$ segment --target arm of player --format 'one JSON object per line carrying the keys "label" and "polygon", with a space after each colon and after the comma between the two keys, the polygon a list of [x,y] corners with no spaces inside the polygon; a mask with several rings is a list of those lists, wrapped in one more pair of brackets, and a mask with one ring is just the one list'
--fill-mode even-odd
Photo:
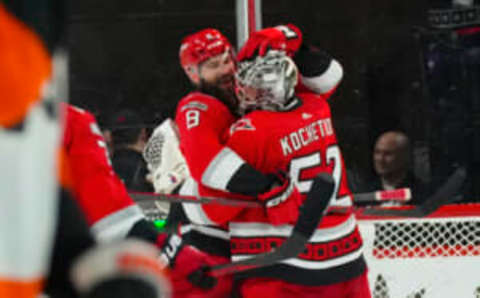
{"label": "arm of player", "polygon": [[298,92],[307,91],[313,92],[328,98],[334,91],[343,78],[343,69],[339,62],[327,53],[304,43],[302,31],[296,26],[292,24],[287,24],[263,29],[252,34],[239,52],[237,58],[240,61],[251,59],[256,55],[263,56],[270,49],[284,51],[293,58],[300,72]]}
{"label": "arm of player", "polygon": [[175,121],[179,129],[180,141],[180,147],[188,165],[191,175],[196,181],[214,189],[247,195],[262,193],[269,189],[273,182],[271,178],[260,173],[248,164],[237,154],[222,142],[222,137],[229,128],[234,119],[229,110],[219,100],[198,94],[193,98],[187,98],[178,105]]}
{"label": "arm of player", "polygon": [[310,91],[323,96],[325,98],[329,98],[340,83],[343,77],[343,69],[340,63],[326,52],[309,45],[303,44],[293,57],[293,59],[298,68],[300,73],[299,80],[299,84],[297,87],[297,92],[306,91]]}
{"label": "arm of player", "polygon": [[[271,224],[275,225],[288,224],[292,224],[297,220],[299,212],[298,209],[301,204],[301,196],[293,181],[286,173],[278,172],[280,165],[272,165],[266,166],[269,162],[268,158],[269,154],[268,150],[272,144],[269,140],[268,136],[262,136],[257,130],[256,125],[253,119],[247,117],[239,120],[231,126],[230,132],[230,136],[226,144],[244,158],[250,164],[257,168],[274,172],[269,175],[275,182],[269,190],[255,194],[256,199],[261,202],[264,206],[265,213]],[[253,138],[257,142],[251,142]]]}
{"label": "arm of player", "polygon": [[137,221],[144,219],[144,215],[140,209],[129,196],[123,183],[115,174],[111,166],[106,149],[106,145],[93,115],[83,110],[70,106],[65,106],[66,114],[65,138],[63,143],[70,168],[73,185],[74,196],[85,214],[88,222],[98,240],[105,241],[124,238]]}

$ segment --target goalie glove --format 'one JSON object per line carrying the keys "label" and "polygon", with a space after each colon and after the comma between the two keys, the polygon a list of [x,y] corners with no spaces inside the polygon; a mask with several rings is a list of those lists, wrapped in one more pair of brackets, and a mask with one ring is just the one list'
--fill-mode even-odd
{"label": "goalie glove", "polygon": [[303,39],[302,34],[299,28],[291,24],[288,24],[264,29],[253,33],[249,38],[238,54],[237,59],[238,62],[251,59],[258,54],[260,56],[264,56],[269,49],[285,51],[288,56],[293,57],[300,47]]}
{"label": "goalie glove", "polygon": [[154,246],[147,243],[136,240],[126,240],[121,242],[111,243],[94,248],[88,251],[77,260],[72,267],[71,276],[72,281],[75,287],[82,297],[91,298],[127,298],[142,297],[151,298],[170,297],[171,289],[170,281],[165,272],[163,264],[158,261],[158,251]]}
{"label": "goalie glove", "polygon": [[144,150],[143,156],[147,163],[150,172],[149,179],[152,183],[156,193],[170,194],[178,186],[190,175],[186,162],[180,150],[178,136],[176,132],[176,128],[174,122],[168,118],[157,127],[148,141]]}

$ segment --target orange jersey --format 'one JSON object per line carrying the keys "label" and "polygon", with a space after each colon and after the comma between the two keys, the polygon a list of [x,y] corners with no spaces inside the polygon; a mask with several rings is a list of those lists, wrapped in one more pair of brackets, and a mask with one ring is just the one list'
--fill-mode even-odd
{"label": "orange jersey", "polygon": [[51,71],[51,60],[48,53],[42,43],[28,27],[9,14],[4,7],[0,3],[0,64],[2,68],[0,75],[0,90],[2,94],[0,114],[0,125],[8,127],[21,123],[32,105],[40,100],[42,89],[49,79]]}

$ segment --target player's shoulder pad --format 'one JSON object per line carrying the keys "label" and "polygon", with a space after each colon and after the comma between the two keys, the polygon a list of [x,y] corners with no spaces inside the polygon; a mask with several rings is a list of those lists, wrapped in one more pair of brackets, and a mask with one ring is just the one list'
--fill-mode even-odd
{"label": "player's shoulder pad", "polygon": [[182,112],[191,108],[200,110],[201,111],[207,111],[211,108],[216,108],[223,105],[220,101],[213,97],[209,95],[199,92],[191,92],[186,96],[181,99],[177,108],[177,112]]}
{"label": "player's shoulder pad", "polygon": [[76,117],[89,118],[93,118],[94,116],[89,112],[83,109],[73,105],[69,104],[61,104],[66,108],[66,112],[70,115],[72,115]]}
{"label": "player's shoulder pad", "polygon": [[66,103],[66,127],[88,127],[96,133],[101,135],[100,129],[97,124],[95,116],[91,113],[85,110],[75,106]]}
{"label": "player's shoulder pad", "polygon": [[324,96],[323,95],[311,92],[302,92],[295,94],[305,103],[314,102],[317,104],[324,104],[328,105],[327,98]]}

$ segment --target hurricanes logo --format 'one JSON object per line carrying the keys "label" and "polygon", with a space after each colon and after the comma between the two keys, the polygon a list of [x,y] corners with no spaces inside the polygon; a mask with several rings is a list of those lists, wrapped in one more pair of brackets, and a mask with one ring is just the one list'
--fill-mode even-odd
{"label": "hurricanes logo", "polygon": [[252,123],[251,124],[251,119],[247,118],[243,119],[241,119],[234,123],[230,128],[230,135],[232,135],[237,131],[244,130],[248,130],[253,131],[256,129]]}

